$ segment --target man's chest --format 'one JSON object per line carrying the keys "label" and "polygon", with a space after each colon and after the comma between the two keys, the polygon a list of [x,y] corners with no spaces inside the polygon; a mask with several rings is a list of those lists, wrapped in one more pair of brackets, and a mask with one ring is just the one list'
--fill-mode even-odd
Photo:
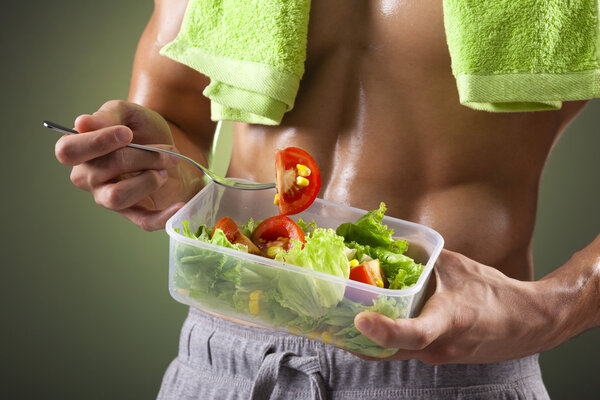
{"label": "man's chest", "polygon": [[442,0],[313,0],[310,18],[307,57],[307,74],[319,68],[329,59],[337,57],[352,60],[345,63],[345,69],[356,68],[357,63],[367,65],[370,70],[364,72],[381,74],[390,81],[405,78],[413,79],[423,74],[439,73],[443,71],[449,74],[450,59],[446,42],[444,29]]}

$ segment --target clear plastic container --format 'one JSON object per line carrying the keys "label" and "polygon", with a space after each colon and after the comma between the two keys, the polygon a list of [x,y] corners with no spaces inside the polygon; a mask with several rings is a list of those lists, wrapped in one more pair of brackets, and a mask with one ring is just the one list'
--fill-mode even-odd
{"label": "clear plastic container", "polygon": [[[379,346],[363,335],[354,326],[354,316],[364,310],[376,310],[394,318],[412,317],[418,310],[435,261],[443,246],[443,239],[438,233],[428,227],[386,216],[382,222],[395,231],[395,236],[407,240],[409,249],[405,254],[425,266],[417,283],[410,288],[399,290],[381,288],[302,268],[297,266],[199,241],[179,234],[183,220],[189,221],[193,233],[202,223],[212,228],[220,218],[227,216],[242,225],[251,217],[256,221],[263,220],[278,213],[277,207],[273,205],[275,190],[248,191],[225,188],[211,183],[168,220],[166,230],[170,237],[170,259],[169,286],[172,297],[182,303],[211,312],[317,340],[351,351],[374,357],[388,357],[398,350]],[[318,199],[305,211],[291,218],[297,221],[301,217],[305,222],[315,221],[318,227],[335,229],[342,223],[355,221],[367,211]]]}

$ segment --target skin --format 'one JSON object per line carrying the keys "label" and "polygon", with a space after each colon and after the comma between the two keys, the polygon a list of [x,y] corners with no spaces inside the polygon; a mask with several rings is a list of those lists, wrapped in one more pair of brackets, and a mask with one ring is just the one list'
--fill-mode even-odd
{"label": "skin", "polygon": [[[366,209],[376,208],[381,200],[387,204],[389,215],[428,225],[442,234],[446,244],[436,266],[434,291],[417,318],[393,320],[375,313],[360,313],[354,321],[360,330],[381,345],[401,348],[391,359],[418,359],[431,364],[493,362],[520,357],[547,350],[600,323],[600,236],[545,278],[533,283],[532,240],[540,177],[552,145],[586,102],[566,102],[561,110],[526,113],[491,113],[471,110],[459,104],[444,34],[441,1],[414,2],[329,0],[313,2],[309,30],[306,69],[294,107],[278,127],[236,124],[234,149],[228,175],[266,182],[274,180],[274,150],[292,145],[309,151],[319,164],[323,181],[320,197]],[[214,128],[209,116],[209,102],[201,93],[209,81],[204,75],[159,55],[158,50],[177,35],[186,2],[156,0],[155,11],[138,45],[128,101],[109,101],[92,115],[81,115],[75,122],[75,128],[85,134],[65,136],[56,143],[56,156],[61,163],[73,166],[71,177],[75,186],[91,192],[98,204],[118,212],[146,230],[162,229],[168,218],[202,186],[196,170],[167,156],[123,147],[129,141],[175,149],[205,164]]]}

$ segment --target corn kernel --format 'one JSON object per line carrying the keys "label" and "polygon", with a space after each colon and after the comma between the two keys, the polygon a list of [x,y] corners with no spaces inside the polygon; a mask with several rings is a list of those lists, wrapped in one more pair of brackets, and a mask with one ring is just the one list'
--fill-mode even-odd
{"label": "corn kernel", "polygon": [[324,342],[328,344],[332,344],[333,342],[333,337],[331,333],[327,331],[324,331],[321,335],[321,337]]}
{"label": "corn kernel", "polygon": [[275,205],[279,205],[279,195],[277,192],[274,197],[274,199],[273,204]]}
{"label": "corn kernel", "polygon": [[378,279],[375,282],[376,286],[379,286],[377,287],[383,288],[384,286],[384,284],[382,280]]}
{"label": "corn kernel", "polygon": [[349,262],[350,268],[355,267],[359,265],[359,263],[357,259],[353,259]]}
{"label": "corn kernel", "polygon": [[258,314],[260,310],[260,306],[259,301],[255,300],[250,300],[249,303],[249,310],[251,314],[256,315]]}
{"label": "corn kernel", "polygon": [[310,181],[304,177],[300,176],[297,176],[296,179],[296,185],[300,187],[305,187],[309,185],[310,183]]}
{"label": "corn kernel", "polygon": [[308,339],[315,340],[319,338],[320,334],[318,331],[312,331],[308,333],[307,336]]}
{"label": "corn kernel", "polygon": [[253,300],[258,301],[262,298],[263,292],[262,290],[255,290],[251,292],[249,296],[250,300]]}
{"label": "corn kernel", "polygon": [[267,256],[270,258],[274,258],[281,249],[281,247],[275,246],[271,246],[273,247],[269,247],[267,251]]}
{"label": "corn kernel", "polygon": [[303,177],[307,177],[311,175],[311,169],[306,166],[301,164],[297,164],[296,167],[298,174],[299,175]]}

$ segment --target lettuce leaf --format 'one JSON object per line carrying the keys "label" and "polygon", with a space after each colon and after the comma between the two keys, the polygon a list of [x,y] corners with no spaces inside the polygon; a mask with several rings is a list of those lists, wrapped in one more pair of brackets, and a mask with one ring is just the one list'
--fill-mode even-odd
{"label": "lettuce leaf", "polygon": [[[349,278],[349,263],[345,253],[345,245],[342,237],[338,236],[332,229],[314,228],[306,238],[306,243],[302,244],[297,242],[288,252],[281,251],[275,256],[276,260],[299,266],[307,269],[345,278]],[[344,297],[345,285],[294,273],[284,273],[279,278],[279,288],[282,295],[279,303],[293,310],[301,315],[307,315],[315,318],[324,315],[330,307],[335,307]]]}
{"label": "lettuce leaf", "polygon": [[337,228],[336,233],[344,237],[348,248],[356,250],[355,257],[360,260],[363,255],[379,259],[383,271],[389,283],[389,289],[401,289],[412,285],[416,283],[424,268],[423,264],[418,264],[411,258],[403,254],[408,248],[408,244],[405,240],[393,239],[394,230],[381,223],[386,210],[385,203],[381,203],[377,210],[370,211],[353,223],[344,223]]}
{"label": "lettuce leaf", "polygon": [[255,222],[253,218],[250,218],[245,224],[239,227],[240,231],[247,237],[250,238],[252,233],[256,227],[260,224],[261,221],[256,221]]}
{"label": "lettuce leaf", "polygon": [[301,218],[299,218],[297,222],[298,226],[302,229],[305,234],[306,235],[307,235],[313,230],[317,228],[316,222],[314,220],[308,223],[306,222]]}
{"label": "lettuce leaf", "polygon": [[340,225],[336,230],[337,234],[344,237],[346,242],[350,242],[354,241],[363,245],[374,247],[382,247],[390,249],[394,249],[401,254],[407,249],[407,242],[403,240],[397,240],[393,238],[394,230],[381,223],[386,210],[385,204],[381,202],[379,208],[368,212],[357,220],[355,223],[345,223]]}
{"label": "lettuce leaf", "polygon": [[[179,242],[175,244],[174,255],[175,259],[174,284],[175,288],[189,291],[189,297],[199,305],[214,311],[226,314],[240,313],[247,316],[251,314],[249,306],[252,293],[261,291],[259,309],[252,312],[253,316],[268,324],[280,327],[287,326],[291,332],[301,332],[310,337],[318,337],[327,333],[334,336],[334,342],[348,350],[379,357],[392,354],[395,350],[382,348],[360,333],[354,325],[354,318],[360,311],[376,311],[393,318],[406,315],[409,306],[404,298],[380,296],[367,305],[344,298],[345,284],[322,279],[317,279],[298,273],[260,266],[251,261]],[[414,285],[424,267],[403,254],[407,248],[406,241],[394,239],[393,230],[382,224],[385,207],[383,202],[378,209],[369,212],[352,224],[342,224],[337,230],[317,228],[314,222],[298,221],[305,233],[306,243],[297,243],[287,252],[283,250],[278,253],[275,259],[307,269],[345,278],[349,277],[348,253],[360,259],[363,255],[379,259],[392,290]],[[246,245],[230,244],[221,230],[216,230],[213,237],[210,227],[201,226],[193,233],[188,221],[182,221],[181,233],[187,237],[241,251],[247,251]],[[241,227],[246,236],[250,236],[257,224],[251,219]]]}

